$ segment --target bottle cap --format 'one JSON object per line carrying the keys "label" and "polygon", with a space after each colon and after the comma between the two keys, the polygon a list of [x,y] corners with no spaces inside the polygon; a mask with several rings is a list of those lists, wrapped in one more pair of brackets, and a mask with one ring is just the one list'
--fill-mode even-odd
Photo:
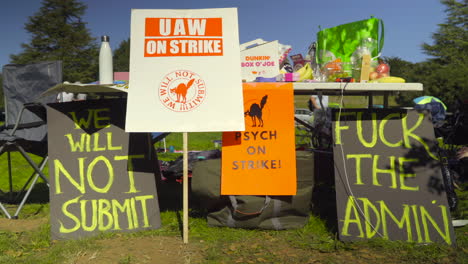
{"label": "bottle cap", "polygon": [[104,42],[109,42],[110,38],[108,37],[110,36],[105,35],[101,36],[101,41]]}

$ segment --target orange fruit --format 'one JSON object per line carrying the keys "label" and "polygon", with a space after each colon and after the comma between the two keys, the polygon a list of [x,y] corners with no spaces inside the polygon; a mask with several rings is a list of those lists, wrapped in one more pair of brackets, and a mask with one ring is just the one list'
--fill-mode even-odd
{"label": "orange fruit", "polygon": [[341,59],[339,58],[333,61],[329,62],[330,63],[325,64],[324,68],[330,73],[333,73],[338,72],[342,70],[341,65]]}

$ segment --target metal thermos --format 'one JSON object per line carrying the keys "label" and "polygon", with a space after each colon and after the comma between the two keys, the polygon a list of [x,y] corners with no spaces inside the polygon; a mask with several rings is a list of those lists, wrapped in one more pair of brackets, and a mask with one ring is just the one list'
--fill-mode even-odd
{"label": "metal thermos", "polygon": [[101,44],[99,58],[99,80],[100,84],[113,84],[113,63],[112,52],[109,41],[109,36],[102,36],[101,39]]}

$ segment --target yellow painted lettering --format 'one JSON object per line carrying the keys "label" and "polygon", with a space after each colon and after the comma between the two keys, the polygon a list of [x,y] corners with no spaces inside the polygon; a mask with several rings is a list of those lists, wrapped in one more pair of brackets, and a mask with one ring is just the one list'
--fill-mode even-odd
{"label": "yellow painted lettering", "polygon": [[146,200],[151,199],[155,198],[154,197],[153,195],[147,195],[143,196],[138,196],[134,198],[141,203],[141,208],[143,216],[144,226],[142,227],[150,227],[148,219],[147,211]]}
{"label": "yellow painted lettering", "polygon": [[83,194],[85,193],[84,171],[84,167],[83,163],[85,158],[78,158],[79,162],[80,176],[79,182],[74,179],[71,175],[64,167],[62,163],[57,159],[54,160],[55,174],[54,172],[55,186],[55,194],[60,194],[62,193],[61,189],[60,176],[62,174],[67,178],[72,185]]}
{"label": "yellow painted lettering", "polygon": [[[95,191],[101,193],[107,193],[111,187],[113,183],[114,179],[114,171],[112,165],[109,160],[105,157],[104,156],[101,156],[97,157],[89,164],[87,172],[87,179],[89,183],[89,186]],[[93,173],[95,165],[100,161],[102,161],[106,166],[108,170],[108,180],[106,185],[102,188],[97,187],[94,182],[93,179]]]}
{"label": "yellow painted lettering", "polygon": [[409,177],[416,177],[416,174],[414,173],[405,173],[404,164],[410,162],[417,162],[420,160],[416,159],[412,159],[404,157],[399,157],[398,161],[400,168],[399,179],[400,177],[400,187],[402,190],[417,191],[419,190],[419,186],[411,187],[406,185],[405,183],[405,179]]}
{"label": "yellow painted lettering", "polygon": [[381,120],[379,128],[379,136],[381,140],[386,146],[391,147],[398,147],[403,145],[403,141],[401,140],[395,143],[391,143],[386,139],[385,134],[385,128],[386,124],[390,119],[395,118],[400,118],[402,114],[398,113],[392,113],[388,115]]}
{"label": "yellow painted lettering", "polygon": [[99,145],[99,141],[100,133],[96,132],[94,133],[93,134],[94,139],[93,150],[94,152],[101,151],[105,151],[106,149],[106,147],[105,146],[101,147]]}
{"label": "yellow painted lettering", "polygon": [[359,185],[363,185],[362,179],[361,166],[362,168],[361,159],[366,158],[372,158],[372,155],[370,154],[349,154],[345,157],[348,159],[355,159],[356,161],[356,183],[354,184]]}
{"label": "yellow painted lettering", "polygon": [[89,152],[91,151],[91,135],[87,134],[85,134],[86,140],[86,151]]}
{"label": "yellow painted lettering", "polygon": [[81,129],[82,127],[88,129],[86,128],[90,128],[91,123],[92,115],[93,110],[88,110],[88,118],[86,119],[82,118],[78,119],[76,115],[76,112],[69,112],[70,116],[71,115],[75,125],[75,129]]}
{"label": "yellow painted lettering", "polygon": [[376,145],[377,139],[377,118],[376,113],[373,112],[371,115],[372,117],[372,128],[371,135],[372,133],[372,138],[370,142],[368,142],[364,139],[362,121],[363,112],[358,112],[357,115],[357,124],[356,122],[357,130],[357,135],[359,140],[363,146],[368,148],[372,148]]}
{"label": "yellow painted lettering", "polygon": [[396,223],[399,229],[404,229],[402,228],[406,227],[407,239],[408,242],[413,241],[412,234],[411,224],[410,219],[410,208],[407,204],[403,204],[403,213],[401,218],[399,221],[397,218],[390,210],[387,206],[384,201],[377,201],[380,205],[380,213],[382,222],[383,232],[383,237],[387,239],[388,239],[388,227],[387,216],[390,216],[394,223]]}
{"label": "yellow painted lettering", "polygon": [[419,243],[423,243],[423,239],[422,237],[420,223],[418,215],[418,210],[417,205],[412,205],[411,207],[413,214],[413,218],[415,225],[416,232],[417,238],[417,242]]}
{"label": "yellow painted lettering", "polygon": [[425,242],[429,243],[432,242],[429,234],[429,230],[427,221],[429,220],[434,228],[438,233],[444,240],[448,245],[451,245],[452,243],[450,235],[449,222],[448,215],[448,211],[446,206],[440,205],[439,207],[441,210],[443,222],[443,225],[444,231],[439,227],[434,219],[429,213],[424,206],[420,206],[420,212],[424,229],[425,238]]}
{"label": "yellow painted lettering", "polygon": [[78,149],[81,153],[83,151],[85,144],[85,140],[86,134],[84,133],[80,135],[80,141],[74,141],[73,138],[72,134],[66,134],[65,136],[68,140],[70,147],[71,152],[76,152]]}
{"label": "yellow painted lettering", "polygon": [[411,137],[422,144],[429,156],[435,160],[439,160],[438,159],[437,155],[436,155],[430,151],[430,149],[428,145],[422,138],[417,135],[413,133],[420,125],[424,119],[425,115],[423,113],[419,113],[418,115],[418,119],[416,123],[413,127],[409,128],[407,123],[408,121],[408,117],[406,114],[402,119],[402,128],[403,132],[404,146],[407,148],[412,148],[409,138]]}
{"label": "yellow painted lettering", "polygon": [[127,216],[128,225],[128,229],[133,229],[132,214],[129,199],[125,199],[125,200],[122,205],[118,200],[114,199],[110,202],[112,202],[112,206],[113,212],[112,212],[114,220],[114,230],[121,230],[119,220],[119,212],[125,212]]}
{"label": "yellow painted lettering", "polygon": [[[98,202],[98,216],[99,230],[102,231],[110,230],[113,225],[113,216],[111,212],[111,203],[106,199],[99,199]],[[103,218],[107,218],[107,225],[104,223],[105,219]]]}
{"label": "yellow painted lettering", "polygon": [[62,233],[66,233],[64,234],[71,233],[77,231],[80,227],[80,220],[74,215],[67,210],[69,205],[76,204],[79,200],[81,196],[79,196],[75,198],[67,201],[62,204],[62,213],[73,221],[75,224],[74,226],[70,228],[66,228],[63,223],[59,220],[60,225],[59,232]]}
{"label": "yellow painted lettering", "polygon": [[373,185],[378,186],[382,186],[379,182],[377,176],[377,174],[382,173],[390,174],[392,182],[392,185],[389,187],[395,189],[397,188],[396,174],[395,165],[395,156],[390,156],[390,168],[388,169],[382,169],[378,168],[378,164],[380,156],[381,155],[375,155],[373,160],[372,177]]}
{"label": "yellow painted lettering", "polygon": [[138,228],[139,226],[138,215],[136,209],[136,205],[135,198],[131,198],[130,202],[131,206],[132,214],[133,218],[134,228]]}
{"label": "yellow painted lettering", "polygon": [[[340,221],[343,221],[342,233],[340,233],[344,236],[350,236],[349,232],[349,228],[350,224],[356,224],[358,229],[359,229],[359,233],[358,237],[362,238],[364,237],[364,233],[362,228],[362,224],[356,206],[355,199],[353,196],[349,196],[348,199],[345,212],[345,219]],[[353,216],[350,215],[353,214]]]}
{"label": "yellow painted lettering", "polygon": [[[82,229],[89,232],[95,230],[97,226],[97,200],[89,200],[91,201],[85,200],[81,200],[80,202],[81,216],[82,221],[81,222]],[[91,224],[89,227],[86,222],[88,218],[87,213],[87,211],[90,211]],[[92,203],[91,204],[91,209],[87,208],[86,203],[88,202]]]}
{"label": "yellow painted lettering", "polygon": [[[95,128],[103,128],[110,127],[110,117],[108,116],[100,116],[100,113],[104,113],[108,114],[110,111],[110,109],[108,108],[104,108],[102,109],[98,109],[94,110],[94,124]],[[102,124],[101,122],[102,120]]]}
{"label": "yellow painted lettering", "polygon": [[349,129],[349,126],[341,125],[341,120],[339,119],[343,116],[353,116],[357,114],[354,112],[346,112],[342,113],[338,112],[337,114],[336,112],[335,131],[335,144],[338,145],[342,144],[341,135],[341,131]]}
{"label": "yellow painted lettering", "polygon": [[144,157],[143,153],[142,155],[137,155],[119,156],[115,156],[114,158],[116,161],[127,160],[127,164],[129,181],[129,185],[130,187],[128,192],[124,192],[127,193],[135,193],[140,192],[140,191],[136,189],[135,184],[133,169],[133,159],[143,159]]}
{"label": "yellow painted lettering", "polygon": [[122,146],[113,146],[112,143],[112,136],[113,136],[112,132],[108,132],[105,134],[107,134],[108,150],[122,150]]}
{"label": "yellow painted lettering", "polygon": [[[371,238],[375,236],[378,232],[379,227],[381,222],[379,212],[375,206],[366,198],[360,198],[358,199],[362,201],[364,209],[365,224],[366,234],[366,238]],[[371,217],[369,208],[373,211],[376,222],[375,224],[372,224],[372,217]]]}

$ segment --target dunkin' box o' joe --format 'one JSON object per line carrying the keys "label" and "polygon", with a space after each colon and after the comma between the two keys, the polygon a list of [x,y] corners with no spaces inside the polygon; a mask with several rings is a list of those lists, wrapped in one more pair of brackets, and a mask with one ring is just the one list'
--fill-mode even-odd
{"label": "dunkin' box o' joe", "polygon": [[278,52],[279,48],[279,42],[275,41],[267,42],[261,39],[257,39],[252,41],[245,43],[241,45],[241,69],[242,79],[247,82],[252,82],[258,77],[273,78],[279,74],[279,56]]}

